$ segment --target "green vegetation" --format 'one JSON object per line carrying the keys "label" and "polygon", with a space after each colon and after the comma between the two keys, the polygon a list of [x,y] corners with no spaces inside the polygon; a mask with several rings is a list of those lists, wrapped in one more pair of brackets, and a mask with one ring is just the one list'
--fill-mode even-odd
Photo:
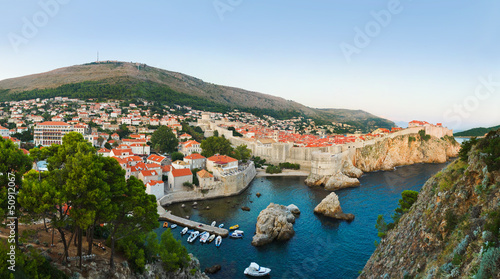
{"label": "green vegetation", "polygon": [[488,167],[488,171],[491,172],[495,171],[500,170],[500,130],[496,130],[498,131],[493,131],[489,132],[487,136],[483,139],[479,141],[477,146],[481,153],[485,154],[484,161]]}
{"label": "green vegetation", "polygon": [[188,134],[192,136],[195,141],[200,142],[205,139],[203,130],[199,127],[198,126],[194,127],[188,125],[188,123],[184,122],[182,124],[182,129],[179,134],[187,133]]}
{"label": "green vegetation", "polygon": [[[30,156],[36,161],[47,159],[49,171],[41,173],[31,171],[24,176],[24,184],[22,189],[19,193],[18,200],[24,212],[34,218],[45,217],[50,218],[54,227],[60,234],[64,249],[63,262],[68,256],[68,250],[74,236],[78,250],[77,254],[80,258],[80,267],[82,263],[82,239],[84,232],[90,231],[88,254],[92,254],[93,232],[95,227],[102,223],[108,223],[109,241],[111,246],[110,261],[110,270],[114,269],[115,242],[123,238],[137,236],[159,226],[157,219],[156,200],[154,196],[146,194],[143,183],[134,177],[125,180],[125,172],[114,158],[104,157],[97,155],[94,148],[78,133],[72,132],[63,136],[63,145],[54,145],[41,149],[31,149]],[[67,228],[72,232],[71,238],[67,240]]]}
{"label": "green vegetation", "polygon": [[171,155],[171,161],[173,162],[179,160],[183,160],[184,156],[184,154],[180,152],[173,152]]}
{"label": "green vegetation", "polygon": [[416,141],[416,138],[412,136],[409,136],[408,139],[408,145],[410,146],[412,142]]}
{"label": "green vegetation", "polygon": [[426,141],[430,140],[431,136],[426,134],[425,130],[420,130],[418,133],[421,141]]}
{"label": "green vegetation", "polygon": [[459,137],[481,137],[488,133],[488,132],[500,129],[500,125],[497,126],[486,128],[483,127],[475,128],[468,130],[460,132],[454,133],[454,136]]}
{"label": "green vegetation", "polygon": [[15,253],[16,257],[15,264],[15,271],[13,272],[8,269],[10,257],[8,254],[10,251],[9,246],[11,245],[4,239],[0,239],[0,278],[40,278],[63,279],[68,278],[63,272],[52,266],[48,260],[38,253],[37,249],[31,248],[25,248],[23,251],[16,249]]}
{"label": "green vegetation", "polygon": [[386,236],[387,231],[395,227],[398,223],[403,214],[407,213],[410,209],[413,204],[417,201],[418,196],[418,192],[410,190],[406,190],[402,192],[402,198],[398,200],[399,207],[395,209],[395,211],[392,216],[393,222],[388,224],[385,221],[383,215],[378,215],[377,222],[375,226],[378,232],[378,236],[382,238]]}
{"label": "green vegetation", "polygon": [[182,245],[180,241],[175,239],[170,229],[167,229],[161,236],[161,241],[159,254],[164,266],[167,271],[174,271],[180,268],[183,268],[188,266],[190,259],[186,248]]}
{"label": "green vegetation", "polygon": [[230,156],[233,151],[233,147],[232,149],[231,144],[226,138],[222,136],[222,137],[213,136],[206,139],[201,142],[202,153],[200,154],[208,158],[216,154]]}
{"label": "green vegetation", "polygon": [[279,167],[282,169],[288,169],[299,170],[300,168],[300,164],[295,164],[287,162],[283,162],[285,163],[279,163]]}
{"label": "green vegetation", "polygon": [[282,171],[282,170],[279,166],[269,165],[266,169],[266,173],[272,174],[281,173]]}
{"label": "green vegetation", "polygon": [[258,168],[262,167],[266,162],[266,159],[262,159],[258,156],[254,157],[252,157],[252,161],[254,161],[255,167]]}
{"label": "green vegetation", "polygon": [[472,148],[472,147],[476,145],[478,141],[476,138],[472,138],[462,143],[461,148],[459,152],[459,157],[462,161],[467,163],[468,161],[469,153]]}
{"label": "green vegetation", "polygon": [[236,147],[231,154],[232,154],[232,157],[245,163],[251,156],[251,150],[247,148],[247,145],[240,145]]}
{"label": "green vegetation", "polygon": [[152,146],[156,151],[163,154],[166,153],[170,153],[176,151],[179,143],[176,136],[171,129],[166,126],[160,126],[153,134],[151,138]]}

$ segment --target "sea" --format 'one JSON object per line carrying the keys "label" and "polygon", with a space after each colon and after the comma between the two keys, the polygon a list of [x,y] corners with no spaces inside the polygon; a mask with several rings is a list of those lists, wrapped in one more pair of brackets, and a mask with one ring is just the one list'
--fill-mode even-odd
{"label": "sea", "polygon": [[[419,191],[425,182],[433,175],[445,167],[448,163],[442,164],[418,164],[410,166],[399,167],[392,171],[382,171],[364,174],[360,179],[361,186],[337,191],[343,212],[355,214],[355,219],[351,223],[335,220],[319,215],[314,214],[313,209],[330,193],[319,187],[310,188],[304,184],[305,177],[256,177],[246,190],[237,196],[198,202],[197,209],[192,208],[192,202],[186,203],[183,209],[179,203],[166,208],[176,215],[189,217],[193,220],[209,224],[216,220],[218,226],[222,222],[225,228],[238,224],[245,236],[241,239],[224,238],[219,249],[213,244],[201,244],[198,240],[191,244],[186,241],[188,235],[180,236],[181,226],[172,230],[175,237],[187,247],[188,251],[198,258],[202,270],[216,264],[221,265],[221,270],[209,278],[247,278],[242,272],[252,262],[272,269],[270,278],[356,278],[375,249],[375,241],[379,241],[375,225],[378,215],[382,215],[389,222],[404,189]],[[271,203],[275,203],[284,205],[295,204],[301,212],[294,225],[295,236],[286,242],[274,242],[262,247],[253,247],[251,242],[258,214]],[[156,231],[159,235],[165,230],[161,225]],[[242,211],[243,206],[249,207],[251,211]],[[260,198],[255,195],[261,193]]]}

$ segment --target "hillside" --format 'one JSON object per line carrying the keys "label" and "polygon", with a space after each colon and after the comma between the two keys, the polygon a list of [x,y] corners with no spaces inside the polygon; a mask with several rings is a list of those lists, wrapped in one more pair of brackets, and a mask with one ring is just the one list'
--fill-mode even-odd
{"label": "hillside", "polygon": [[418,195],[418,199],[409,210],[392,229],[388,230],[361,273],[360,278],[500,278],[500,225],[500,137],[500,130],[489,133],[486,138],[463,145],[459,158],[426,182]]}
{"label": "hillside", "polygon": [[62,68],[44,73],[37,74],[0,81],[0,100],[17,100],[38,97],[66,96],[70,97],[91,98],[132,99],[141,98],[196,107],[204,107],[214,110],[240,109],[244,111],[260,114],[265,114],[278,118],[290,118],[294,116],[305,116],[316,120],[320,123],[325,122],[339,122],[346,123],[365,130],[370,130],[377,127],[388,127],[395,126],[393,122],[360,110],[332,109],[317,109],[308,107],[293,101],[270,95],[249,91],[243,89],[213,84],[188,75],[156,68],[141,64],[122,62],[109,62],[107,63],[92,63]]}
{"label": "hillside", "polygon": [[459,137],[481,137],[493,130],[495,130],[500,129],[500,125],[497,126],[486,128],[483,127],[475,128],[468,130],[460,132],[454,133],[454,136]]}

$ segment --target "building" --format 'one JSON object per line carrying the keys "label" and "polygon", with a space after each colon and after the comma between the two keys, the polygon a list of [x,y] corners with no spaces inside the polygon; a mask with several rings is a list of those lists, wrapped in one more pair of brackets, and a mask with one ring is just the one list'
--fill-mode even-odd
{"label": "building", "polygon": [[138,178],[144,182],[142,183],[147,183],[153,180],[160,180],[162,179],[161,174],[162,173],[154,170],[143,170],[139,172]]}
{"label": "building", "polygon": [[177,169],[184,169],[188,168],[191,169],[189,163],[188,163],[184,161],[178,160],[173,162],[172,163],[172,167],[176,168]]}
{"label": "building", "polygon": [[73,131],[73,128],[68,124],[64,122],[58,121],[48,121],[39,123],[35,126],[34,131],[34,142],[35,146],[41,145],[44,146],[49,146],[53,144],[62,144],[62,138],[68,133]]}
{"label": "building", "polygon": [[168,165],[170,165],[171,162],[170,161],[167,157],[159,155],[153,154],[147,158],[147,163],[154,163],[159,164],[163,166]]}
{"label": "building", "polygon": [[3,137],[7,137],[11,134],[10,133],[9,129],[8,129],[4,127],[0,126],[0,136]]}
{"label": "building", "polygon": [[206,157],[203,156],[197,153],[193,153],[193,154],[186,156],[183,160],[190,165],[190,169],[192,170],[195,169],[199,169],[200,170],[205,168],[206,166]]}
{"label": "building", "polygon": [[214,184],[215,184],[213,175],[207,171],[203,169],[203,170],[197,172],[197,176],[199,183],[200,188],[203,189],[209,189],[213,188]]}
{"label": "building", "polygon": [[104,148],[102,148],[98,150],[98,154],[103,156],[104,157],[109,157],[110,155],[111,150]]}
{"label": "building", "polygon": [[193,182],[193,176],[191,171],[189,168],[185,169],[176,169],[172,166],[171,170],[168,175],[168,189],[171,191],[183,190],[183,184],[187,182],[192,184]]}
{"label": "building", "polygon": [[194,140],[189,140],[191,141],[188,141],[181,143],[181,150],[180,150],[184,155],[185,156],[191,155],[193,153],[201,153],[202,149],[201,148],[201,144],[198,142]]}
{"label": "building", "polygon": [[160,180],[151,180],[145,184],[146,189],[146,193],[155,196],[157,200],[164,196],[164,182]]}
{"label": "building", "polygon": [[224,155],[214,155],[214,156],[207,158],[207,170],[213,172],[218,168],[222,169],[225,173],[226,172],[238,169],[238,160],[235,159],[231,157]]}

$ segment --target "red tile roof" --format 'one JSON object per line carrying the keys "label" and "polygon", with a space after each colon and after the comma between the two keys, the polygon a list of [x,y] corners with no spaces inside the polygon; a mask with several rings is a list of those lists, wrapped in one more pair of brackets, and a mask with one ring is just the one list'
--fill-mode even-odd
{"label": "red tile roof", "polygon": [[171,172],[173,176],[173,177],[177,177],[184,176],[192,175],[192,173],[190,169],[189,168],[185,169],[177,169],[173,168],[172,167]]}
{"label": "red tile roof", "polygon": [[192,154],[185,157],[183,158],[186,159],[190,159],[194,160],[199,159],[205,159],[207,158],[197,153],[192,153]]}
{"label": "red tile roof", "polygon": [[147,159],[148,160],[154,161],[159,163],[165,159],[166,159],[166,157],[154,154],[150,155]]}
{"label": "red tile roof", "polygon": [[224,155],[215,155],[208,158],[208,160],[215,162],[226,163],[233,162],[237,161],[237,160],[231,157]]}
{"label": "red tile roof", "polygon": [[213,175],[207,171],[206,170],[202,170],[198,172],[197,171],[197,175],[201,178],[209,178],[213,177]]}
{"label": "red tile roof", "polygon": [[61,121],[45,121],[47,122],[43,122],[36,125],[43,125],[60,126],[70,126],[69,124]]}

